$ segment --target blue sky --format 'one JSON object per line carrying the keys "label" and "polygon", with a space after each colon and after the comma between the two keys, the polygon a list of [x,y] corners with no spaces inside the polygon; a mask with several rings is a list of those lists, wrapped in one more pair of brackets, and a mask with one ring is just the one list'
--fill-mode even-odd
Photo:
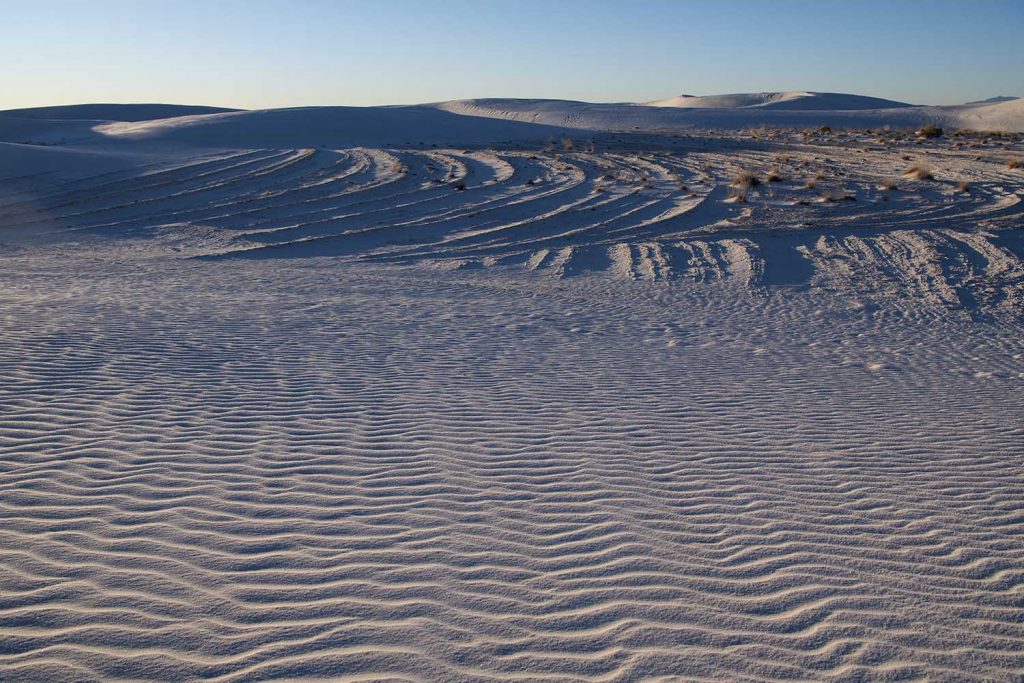
{"label": "blue sky", "polygon": [[606,101],[642,101],[680,95],[797,89],[851,92],[927,104],[950,104],[1002,94],[1024,95],[1024,0],[919,1],[911,0],[774,0],[721,2],[522,0],[513,1],[309,0],[106,1],[0,0],[0,108],[83,102],[169,102],[253,108],[321,104],[396,104],[471,97],[545,97]]}

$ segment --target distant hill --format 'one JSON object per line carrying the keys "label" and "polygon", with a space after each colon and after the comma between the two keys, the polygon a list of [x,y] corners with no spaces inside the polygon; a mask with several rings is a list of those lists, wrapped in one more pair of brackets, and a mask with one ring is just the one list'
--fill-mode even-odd
{"label": "distant hill", "polygon": [[746,93],[706,96],[682,95],[668,99],[642,103],[644,106],[707,109],[745,109],[750,108],[795,111],[841,111],[904,108],[914,106],[907,103],[852,94],[838,93],[825,93],[798,91]]}
{"label": "distant hill", "polygon": [[1007,102],[1016,100],[1021,98],[1010,96],[995,96],[986,99],[973,101],[964,103],[968,105],[992,104]]}
{"label": "distant hill", "polygon": [[229,112],[238,110],[205,106],[165,104],[101,104],[97,103],[0,110],[0,116],[28,119],[67,120],[93,120],[135,122],[190,115],[196,115]]}
{"label": "distant hill", "polygon": [[543,141],[571,132],[563,128],[504,120],[492,120],[499,117],[467,117],[428,106],[337,107],[325,106],[231,112],[211,115],[188,116],[152,121],[106,123],[95,127],[95,131],[109,140],[139,140],[162,141],[214,147],[276,147],[384,145],[491,144],[512,141]]}
{"label": "distant hill", "polygon": [[[492,118],[589,130],[666,132],[693,129],[732,129],[762,126],[779,127],[815,127],[826,124],[836,128],[876,128],[887,126],[911,129],[931,123],[942,126],[979,130],[1024,131],[1024,99],[1015,99],[997,103],[949,106],[917,106],[855,95],[774,93],[751,95],[733,95],[698,98],[683,96],[652,105],[592,103],[564,100],[498,99],[457,100],[430,105],[442,110],[467,116]],[[862,108],[870,102],[876,105],[872,108]],[[704,106],[691,106],[696,101]],[[821,109],[826,105],[836,108]]]}

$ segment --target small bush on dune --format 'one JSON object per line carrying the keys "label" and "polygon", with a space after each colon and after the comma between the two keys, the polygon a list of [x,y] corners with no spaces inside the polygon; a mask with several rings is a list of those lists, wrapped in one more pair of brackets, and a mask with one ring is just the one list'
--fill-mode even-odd
{"label": "small bush on dune", "polygon": [[781,173],[777,170],[773,169],[768,172],[766,176],[766,181],[770,183],[779,182],[783,180]]}
{"label": "small bush on dune", "polygon": [[921,181],[928,180],[934,180],[934,175],[930,168],[926,166],[918,164],[910,167],[905,171],[903,175],[910,178]]}
{"label": "small bush on dune", "polygon": [[895,191],[899,189],[896,180],[885,180],[878,184],[878,189],[884,191]]}
{"label": "small bush on dune", "polygon": [[1024,160],[1018,159],[1008,161],[1006,166],[1008,170],[1015,170],[1019,169],[1024,168]]}
{"label": "small bush on dune", "polygon": [[966,181],[961,181],[958,186],[957,192],[965,194],[970,193],[970,184]]}
{"label": "small bush on dune", "polygon": [[746,203],[748,199],[746,190],[745,188],[733,187],[729,192],[727,199],[727,201],[732,201],[738,203]]}
{"label": "small bush on dune", "polygon": [[815,176],[807,180],[804,185],[805,189],[811,190],[815,189],[817,182],[826,179],[826,175],[823,173],[817,173]]}
{"label": "small bush on dune", "polygon": [[915,135],[920,138],[937,138],[943,136],[943,129],[933,124],[929,124],[916,131]]}
{"label": "small bush on dune", "polygon": [[731,186],[735,188],[747,189],[759,186],[762,182],[753,173],[747,172],[742,172],[733,179]]}
{"label": "small bush on dune", "polygon": [[833,203],[841,201],[856,201],[856,197],[849,193],[825,193],[821,195],[823,201],[827,203]]}

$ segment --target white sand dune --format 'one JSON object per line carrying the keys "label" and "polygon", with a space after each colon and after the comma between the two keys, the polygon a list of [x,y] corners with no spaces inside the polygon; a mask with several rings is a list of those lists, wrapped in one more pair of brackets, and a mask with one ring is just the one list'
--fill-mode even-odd
{"label": "white sand dune", "polygon": [[838,93],[823,93],[800,91],[785,91],[705,96],[682,95],[667,99],[642,103],[645,105],[657,107],[733,109],[743,108],[826,111],[891,109],[913,106],[905,103],[859,95]]}
{"label": "white sand dune", "polygon": [[104,104],[98,103],[13,109],[0,111],[0,117],[60,120],[123,121],[137,121],[227,112],[235,110],[225,108],[204,106],[165,104]]}
{"label": "white sand dune", "polygon": [[562,129],[546,126],[531,126],[516,122],[463,117],[430,107],[399,106],[395,107],[317,107],[248,111],[180,117],[150,121],[103,124],[96,131],[111,139],[156,140],[214,147],[404,145],[473,144],[494,144],[524,140],[539,141],[561,134]]}
{"label": "white sand dune", "polygon": [[[79,135],[72,143],[0,145],[0,680],[693,681],[1016,680],[1024,669],[1024,406],[1024,171],[1006,163],[1024,156],[1024,136],[980,136],[918,141],[909,136],[721,133],[695,137],[574,132],[574,147],[561,144],[565,129],[410,107],[277,110],[118,123],[36,120],[39,136]],[[762,179],[737,202],[734,178],[744,170]],[[930,166],[934,181],[902,176],[911,163]]]}
{"label": "white sand dune", "polygon": [[[300,258],[320,256],[458,268],[518,265],[566,277],[600,271],[629,279],[702,281],[737,276],[753,288],[782,283],[805,286],[839,277],[838,287],[876,288],[879,297],[892,286],[932,302],[976,315],[1018,315],[1024,299],[1024,246],[1017,231],[1024,216],[1019,172],[1005,165],[1013,157],[999,137],[963,148],[937,142],[931,155],[912,139],[864,151],[876,138],[860,134],[835,145],[826,138],[782,139],[754,152],[698,141],[674,141],[672,146],[650,152],[600,151],[614,140],[591,141],[595,151],[559,151],[355,148],[334,150],[315,147],[176,152],[173,164],[152,150],[131,160],[144,169],[54,185],[46,174],[47,192],[40,191],[36,173],[7,185],[16,194],[0,208],[0,220],[41,238],[60,240],[64,234],[114,236],[125,234],[204,235],[196,255],[213,258]],[[744,168],[765,177],[773,169],[781,180],[750,189],[746,203],[728,202],[731,179]],[[200,147],[213,141],[207,118],[155,122],[158,131],[171,124],[196,129]],[[66,148],[17,146],[11,167],[24,166],[29,152],[50,162]],[[906,157],[933,167],[935,181],[901,179]],[[85,145],[60,165],[62,174],[89,162],[99,147]],[[220,126],[238,121],[245,141],[258,133],[246,114],[216,115]],[[861,276],[851,284],[842,264],[855,259]],[[123,124],[143,127],[143,143],[152,142],[150,124]],[[111,169],[127,160],[112,153]],[[882,187],[896,177],[895,190]],[[804,185],[817,177],[813,191]]]}
{"label": "white sand dune", "polygon": [[767,93],[787,96],[776,102],[760,100],[761,95],[726,96],[699,99],[699,103],[684,97],[650,103],[646,106],[623,104],[601,104],[559,100],[502,99],[480,99],[445,102],[434,105],[444,110],[465,115],[522,121],[592,130],[607,130],[681,131],[693,129],[732,129],[762,127],[812,127],[827,125],[837,128],[916,128],[929,123],[955,128],[989,131],[1024,131],[1024,99],[991,104],[917,107],[879,100],[876,109],[863,106],[868,98],[850,95],[828,95],[819,103],[816,97],[798,97],[799,93]]}

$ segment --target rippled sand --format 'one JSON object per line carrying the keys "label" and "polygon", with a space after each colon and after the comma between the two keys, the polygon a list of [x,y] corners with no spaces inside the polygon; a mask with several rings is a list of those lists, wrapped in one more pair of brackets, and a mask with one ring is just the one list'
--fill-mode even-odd
{"label": "rippled sand", "polygon": [[[29,176],[5,187],[0,280],[0,680],[480,680],[597,681],[670,680],[1013,680],[1024,671],[1024,458],[1021,172],[1006,169],[1002,150],[933,150],[934,183],[898,178],[898,191],[877,188],[911,162],[857,149],[611,149],[591,151],[324,149],[211,152],[59,183]],[[751,189],[746,202],[727,201],[733,175],[771,168],[784,179]],[[821,201],[825,191],[854,193],[856,200]]]}

